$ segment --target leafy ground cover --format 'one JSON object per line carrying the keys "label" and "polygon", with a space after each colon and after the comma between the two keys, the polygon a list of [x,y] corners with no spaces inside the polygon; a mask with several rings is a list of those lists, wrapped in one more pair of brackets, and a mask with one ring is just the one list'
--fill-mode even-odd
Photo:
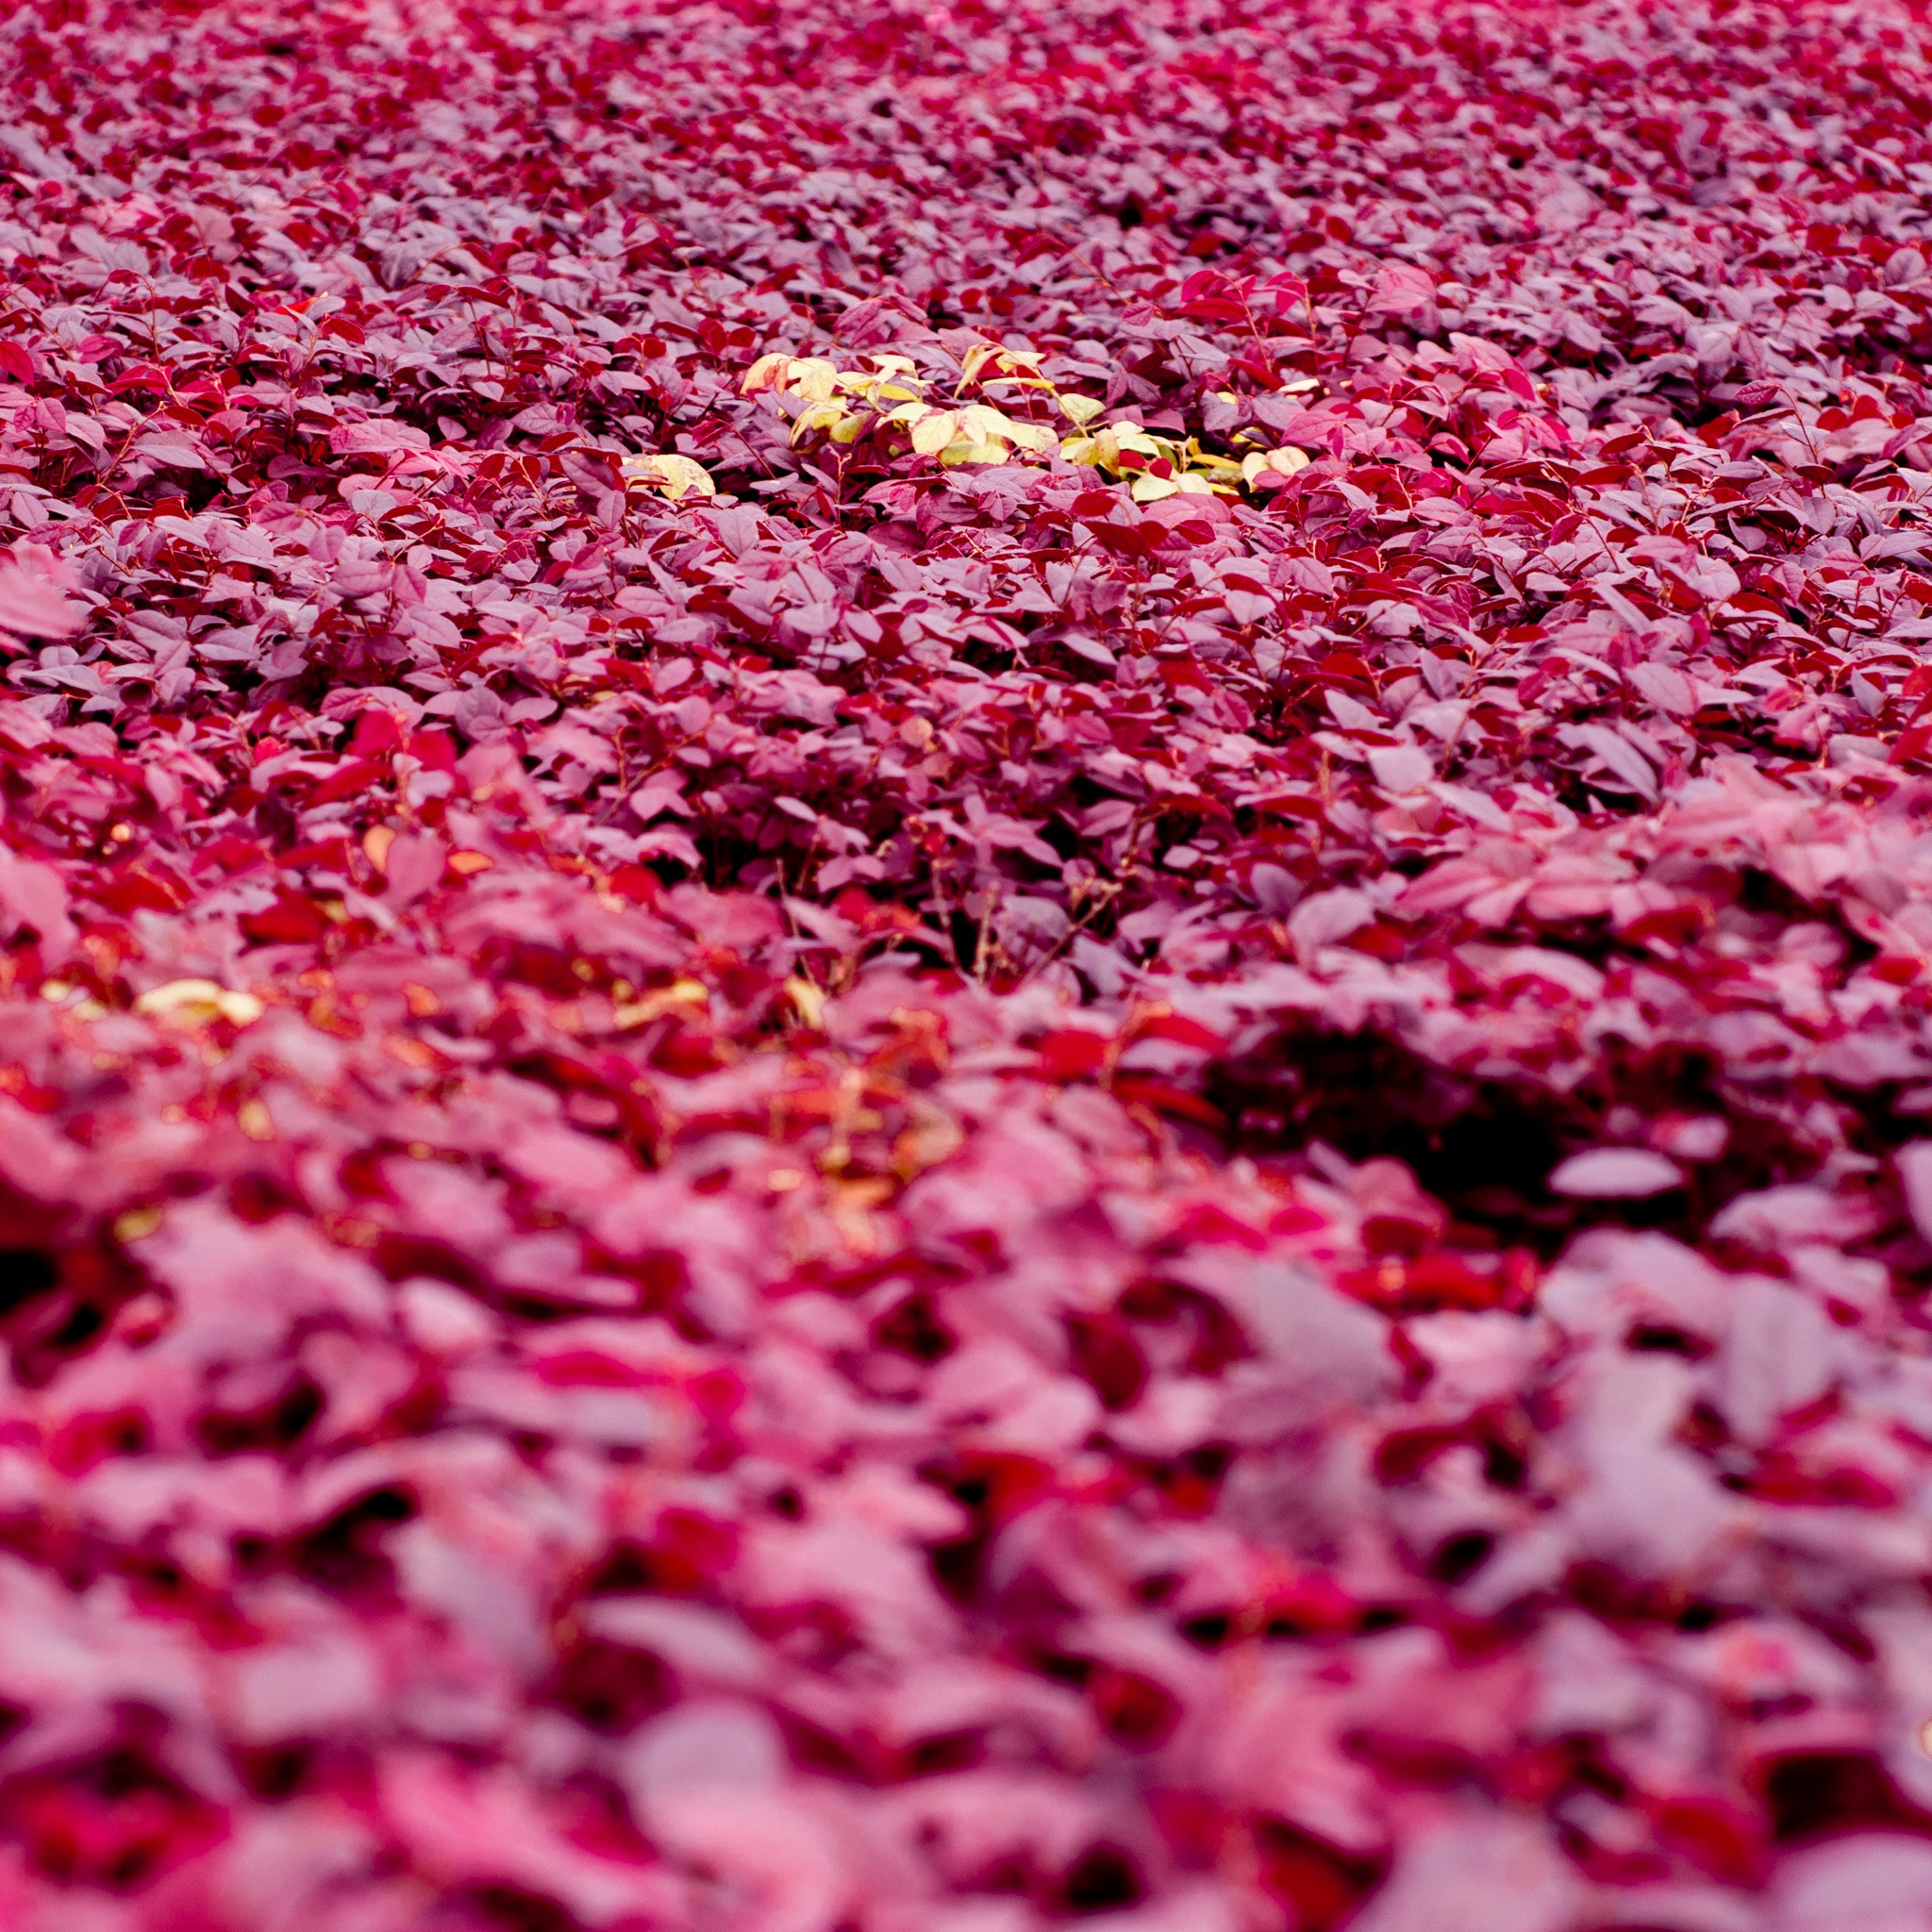
{"label": "leafy ground cover", "polygon": [[1923,1932],[1932,1894],[1932,722],[1927,77],[1923,6],[1608,0],[1503,9],[1323,0],[904,4],[197,6],[17,0],[0,25],[0,1920],[29,1932],[1023,1931],[1070,1921],[1116,1932]]}

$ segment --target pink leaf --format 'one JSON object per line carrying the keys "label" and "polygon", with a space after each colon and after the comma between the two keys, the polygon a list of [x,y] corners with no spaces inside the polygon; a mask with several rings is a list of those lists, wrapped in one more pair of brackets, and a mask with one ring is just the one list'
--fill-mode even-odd
{"label": "pink leaf", "polygon": [[388,848],[385,866],[388,882],[387,898],[399,908],[408,907],[429,891],[441,878],[448,857],[446,845],[433,834],[398,834]]}
{"label": "pink leaf", "polygon": [[1675,1163],[1660,1155],[1638,1148],[1599,1148],[1570,1157],[1554,1168],[1547,1182],[1553,1191],[1579,1198],[1643,1198],[1681,1186],[1684,1176]]}

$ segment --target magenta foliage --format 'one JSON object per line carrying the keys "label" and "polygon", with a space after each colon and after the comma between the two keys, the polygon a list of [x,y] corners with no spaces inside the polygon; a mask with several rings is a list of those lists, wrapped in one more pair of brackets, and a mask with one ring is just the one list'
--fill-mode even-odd
{"label": "magenta foliage", "polygon": [[1463,6],[1303,0],[258,5],[13,0],[0,25],[0,1924],[27,1932],[1263,1932],[1923,1931],[1932,1892],[1932,662],[1931,75],[1922,7],[1897,0]]}

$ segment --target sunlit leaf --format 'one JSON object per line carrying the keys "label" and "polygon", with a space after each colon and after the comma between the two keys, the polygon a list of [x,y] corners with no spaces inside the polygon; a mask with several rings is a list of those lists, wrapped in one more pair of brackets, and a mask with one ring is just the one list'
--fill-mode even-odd
{"label": "sunlit leaf", "polygon": [[924,415],[913,424],[910,439],[912,448],[921,455],[937,455],[944,451],[959,435],[959,418],[957,412],[942,410]]}
{"label": "sunlit leaf", "polygon": [[622,466],[625,476],[632,482],[657,490],[674,500],[689,495],[708,497],[716,493],[715,483],[708,472],[694,459],[677,453],[639,455],[625,458]]}
{"label": "sunlit leaf", "polygon": [[142,992],[134,1002],[134,1009],[142,1015],[199,1023],[218,1016],[240,1027],[260,1018],[265,1008],[257,996],[225,988],[210,980],[188,978],[162,983]]}

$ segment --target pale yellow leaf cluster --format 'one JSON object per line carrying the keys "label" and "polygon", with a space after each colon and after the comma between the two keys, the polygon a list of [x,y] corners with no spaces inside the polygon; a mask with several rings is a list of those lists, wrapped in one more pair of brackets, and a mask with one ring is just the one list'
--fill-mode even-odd
{"label": "pale yellow leaf cluster", "polygon": [[1271,472],[1284,479],[1309,466],[1311,458],[1299,448],[1291,446],[1265,452],[1254,452],[1243,457],[1241,466],[1244,480],[1253,488],[1264,472]]}
{"label": "pale yellow leaf cluster", "polygon": [[687,496],[708,497],[716,494],[715,483],[706,470],[691,458],[674,453],[635,455],[625,458],[620,468],[628,486],[655,489],[675,502]]}
{"label": "pale yellow leaf cluster", "polygon": [[[770,391],[795,398],[807,406],[792,419],[791,441],[794,446],[819,431],[836,444],[850,444],[868,430],[901,431],[915,453],[937,458],[942,464],[1003,464],[1017,453],[1052,454],[1059,441],[1052,427],[1012,416],[992,403],[975,402],[942,408],[925,400],[924,384],[908,359],[891,355],[874,356],[871,369],[842,370],[821,358],[768,355],[755,363],[742,381],[743,393]],[[969,352],[962,384],[1008,381],[1052,390],[1037,374],[1024,374],[1036,359],[981,343]],[[982,378],[978,373],[991,364],[996,374]]]}
{"label": "pale yellow leaf cluster", "polygon": [[204,978],[187,978],[160,984],[142,992],[134,1003],[134,1011],[146,1016],[196,1024],[219,1017],[240,1027],[260,1018],[264,1009],[261,1001],[252,994],[230,990]]}
{"label": "pale yellow leaf cluster", "polygon": [[[900,434],[914,454],[936,458],[941,465],[1002,465],[1017,458],[1052,457],[1131,479],[1131,495],[1142,504],[1180,493],[1238,495],[1242,490],[1276,486],[1310,461],[1301,450],[1290,448],[1253,453],[1238,459],[1203,449],[1197,439],[1175,440],[1153,434],[1128,420],[1088,431],[1106,406],[1090,396],[1062,391],[1041,373],[1038,354],[981,341],[966,350],[958,389],[975,388],[995,400],[934,403],[909,358],[874,354],[871,368],[843,370],[825,358],[770,354],[756,361],[741,382],[742,393],[771,391],[805,405],[793,418],[791,438],[793,447],[821,432],[834,444],[850,445],[868,433]],[[1075,433],[1063,439],[1049,423],[1012,413],[1016,407],[1042,403],[1072,425]]]}

